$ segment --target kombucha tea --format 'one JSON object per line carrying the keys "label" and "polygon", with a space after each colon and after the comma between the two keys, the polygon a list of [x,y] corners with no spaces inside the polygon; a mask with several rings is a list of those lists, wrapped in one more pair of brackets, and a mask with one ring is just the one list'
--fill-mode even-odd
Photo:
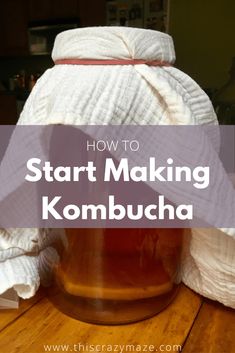
{"label": "kombucha tea", "polygon": [[82,321],[104,324],[117,324],[134,322],[152,316],[161,310],[173,299],[180,281],[180,262],[182,239],[182,229],[66,229],[66,240],[67,244],[61,254],[59,263],[54,267],[54,281],[53,286],[50,290],[50,296],[55,305],[63,312]]}

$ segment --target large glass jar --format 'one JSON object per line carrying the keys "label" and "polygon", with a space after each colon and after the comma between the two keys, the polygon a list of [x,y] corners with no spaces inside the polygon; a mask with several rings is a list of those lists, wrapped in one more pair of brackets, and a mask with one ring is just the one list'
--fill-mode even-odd
{"label": "large glass jar", "polygon": [[180,281],[180,260],[182,240],[182,229],[65,229],[67,245],[61,253],[60,262],[54,267],[54,281],[53,286],[50,290],[51,298],[55,305],[63,312],[82,321],[104,324],[116,324],[134,322],[154,315],[168,305],[175,295]]}

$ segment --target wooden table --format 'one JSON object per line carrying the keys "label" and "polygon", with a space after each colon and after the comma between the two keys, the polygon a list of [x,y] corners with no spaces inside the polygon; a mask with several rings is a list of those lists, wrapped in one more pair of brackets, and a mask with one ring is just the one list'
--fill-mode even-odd
{"label": "wooden table", "polygon": [[48,300],[42,290],[33,298],[25,301],[21,301],[19,310],[0,311],[0,353],[43,353],[47,351],[67,352],[94,352],[99,350],[105,352],[167,352],[175,352],[180,351],[180,345],[183,353],[235,353],[235,311],[212,301],[206,300],[182,285],[176,299],[164,311],[152,318],[134,324],[115,326],[99,326],[80,322],[66,316],[58,311]]}

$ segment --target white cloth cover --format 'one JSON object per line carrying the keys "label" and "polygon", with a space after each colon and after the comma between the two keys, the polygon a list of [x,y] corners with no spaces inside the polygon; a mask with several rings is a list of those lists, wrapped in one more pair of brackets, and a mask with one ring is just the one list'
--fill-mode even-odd
{"label": "white cloth cover", "polygon": [[5,230],[1,229],[0,234],[0,294],[5,292],[8,288],[14,288],[19,296],[26,299],[33,296],[39,287],[41,278],[41,283],[45,286],[49,284],[52,266],[58,259],[58,255],[56,249],[52,246],[60,243],[59,242],[62,238],[63,233],[58,230],[49,231],[32,228],[28,229],[21,229],[9,229]]}
{"label": "white cloth cover", "polygon": [[[139,124],[147,124],[160,125],[175,124],[191,125],[212,123],[217,124],[217,119],[210,101],[208,97],[190,77],[173,67],[150,67],[146,65],[124,66],[94,66],[58,65],[46,71],[38,81],[25,105],[18,124]],[[127,59],[162,60],[173,64],[175,59],[174,47],[172,39],[169,35],[154,31],[121,27],[94,27],[67,31],[57,35],[52,55],[54,60],[71,58],[88,59]],[[215,229],[194,229],[185,238],[184,252],[182,262],[182,274],[184,283],[199,293],[235,308],[235,243],[234,230],[228,229],[227,234]],[[21,275],[29,273],[26,277],[33,281],[20,280],[22,291],[18,291],[20,296],[25,289],[24,283],[28,284],[27,296],[34,294],[38,283],[37,257],[26,258],[22,253],[29,250],[27,244],[31,242],[30,238],[31,230],[24,230],[26,249],[20,245],[15,260],[21,259]],[[3,276],[7,277],[11,276],[15,279],[7,282],[9,287],[20,282],[12,260],[12,265],[9,271],[5,262],[1,270],[7,271]],[[12,236],[7,242],[7,236],[3,229],[0,238],[6,239],[7,247],[11,248],[15,240]],[[5,249],[0,242],[1,252]],[[38,239],[43,236],[38,231]],[[0,293],[2,288],[0,283]]]}

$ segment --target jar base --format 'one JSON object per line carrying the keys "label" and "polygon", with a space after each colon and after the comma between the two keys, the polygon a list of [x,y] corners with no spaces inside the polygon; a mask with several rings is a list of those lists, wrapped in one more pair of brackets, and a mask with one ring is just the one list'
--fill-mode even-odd
{"label": "jar base", "polygon": [[48,290],[48,298],[59,310],[65,314],[78,320],[94,324],[113,325],[128,324],[149,318],[155,315],[164,309],[174,298],[178,291],[179,285],[174,285],[171,291],[162,295],[154,297],[134,300],[115,300],[95,298],[80,297],[69,294],[54,286]]}

